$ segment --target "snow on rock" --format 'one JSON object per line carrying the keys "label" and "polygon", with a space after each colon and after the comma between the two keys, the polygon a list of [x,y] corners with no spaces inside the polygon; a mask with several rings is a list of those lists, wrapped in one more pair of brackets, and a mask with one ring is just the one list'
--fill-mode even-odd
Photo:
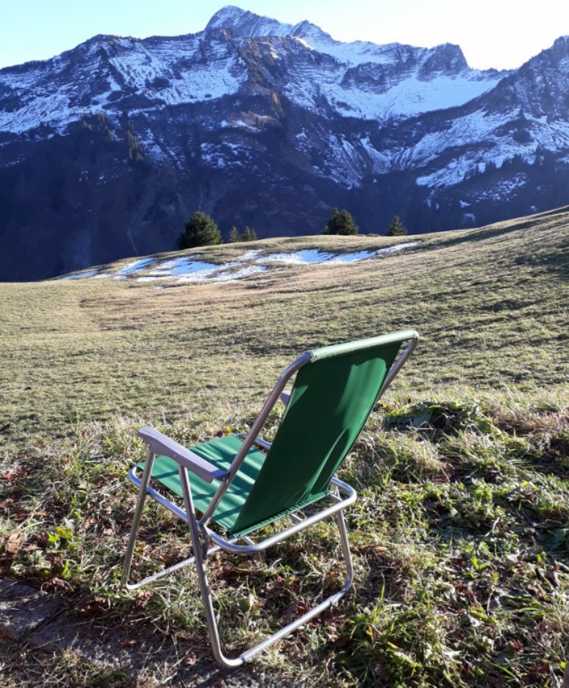
{"label": "snow on rock", "polygon": [[312,55],[296,54],[297,68],[292,70],[284,92],[298,104],[316,110],[321,109],[322,95],[340,115],[373,120],[412,115],[461,105],[494,88],[509,72],[483,71],[470,69],[459,46],[446,44],[430,48],[419,48],[395,43],[382,45],[361,41],[346,43],[337,40],[306,20],[294,26],[229,6],[216,13],[208,25],[208,29],[227,29],[237,38],[252,39],[267,45],[271,56],[284,59],[294,44],[308,53],[318,53],[329,60],[319,60],[316,78]]}
{"label": "snow on rock", "polygon": [[[210,36],[205,45],[202,33],[183,37],[154,37],[142,40],[109,36],[96,36],[78,47],[53,59],[29,64],[25,71],[20,67],[12,67],[0,70],[0,130],[19,134],[46,124],[62,133],[71,123],[96,114],[106,114],[117,120],[122,110],[121,101],[136,96],[141,107],[128,107],[131,113],[147,110],[161,110],[164,106],[213,100],[236,93],[247,78],[245,66],[241,63],[235,49],[221,36]],[[2,97],[7,95],[17,103],[15,107],[1,108]]]}
{"label": "snow on rock", "polygon": [[[526,115],[528,140],[519,140],[513,135],[505,136],[504,131],[512,120],[512,112],[508,111],[489,114],[482,108],[452,121],[450,129],[442,129],[434,133],[425,135],[403,158],[407,167],[423,167],[429,173],[420,175],[416,179],[417,185],[432,188],[447,188],[459,184],[472,175],[484,173],[491,164],[497,169],[501,169],[505,162],[517,158],[529,165],[533,165],[540,150],[559,151],[569,150],[569,121],[542,121]],[[453,151],[450,159],[440,153],[446,150]]]}
{"label": "snow on rock", "polygon": [[[382,182],[372,175],[404,174],[419,187],[418,197],[433,205],[453,186],[474,184],[482,190],[462,190],[472,208],[460,202],[463,209],[482,217],[480,203],[515,200],[525,185],[531,190],[534,177],[509,174],[507,164],[538,166],[545,153],[553,152],[563,166],[569,163],[569,118],[565,101],[569,86],[569,41],[564,38],[517,70],[506,72],[470,69],[459,46],[448,44],[425,48],[394,43],[381,45],[360,41],[343,44],[306,20],[294,26],[229,5],[215,14],[203,32],[175,37],[151,37],[143,40],[100,35],[53,59],[0,70],[0,151],[13,145],[15,153],[2,164],[9,168],[25,159],[14,136],[22,136],[22,147],[32,149],[35,141],[69,134],[69,127],[90,127],[97,114],[113,141],[125,137],[124,113],[128,111],[144,160],[160,172],[164,166],[181,178],[196,164],[205,166],[209,184],[225,178],[236,188],[247,175],[265,180],[264,164],[273,166],[277,155],[294,169],[351,190]],[[278,125],[283,112],[288,122],[276,149],[275,137],[264,135]],[[146,269],[144,264],[120,270],[115,279]],[[189,122],[195,122],[197,140],[189,142]],[[99,184],[111,184],[111,175],[100,174]],[[493,181],[493,171],[500,170],[500,182]],[[480,186],[470,180],[485,174]],[[85,172],[85,186],[94,183]],[[179,276],[189,274],[181,263]]]}
{"label": "snow on rock", "polygon": [[[323,97],[339,115],[373,120],[412,115],[463,104],[493,88],[508,73],[491,70],[484,72],[469,68],[458,46],[444,45],[429,49],[396,44],[379,45],[360,41],[345,43],[333,39],[318,27],[305,21],[294,26],[233,7],[225,7],[213,17],[204,32],[178,37],[152,37],[143,40],[113,36],[97,36],[53,59],[0,70],[0,130],[19,134],[46,124],[61,133],[72,123],[95,114],[105,114],[118,123],[127,101],[130,113],[158,111],[165,107],[213,101],[238,93],[247,86],[250,76],[244,54],[259,54],[286,65],[286,78],[274,87],[302,106],[321,112]],[[149,148],[155,157],[161,153],[150,141]],[[7,97],[8,107],[2,107],[2,99]]]}
{"label": "snow on rock", "polygon": [[371,88],[357,88],[355,83],[347,85],[343,82],[322,83],[319,87],[320,91],[340,114],[351,117],[356,117],[367,120],[385,120],[396,117],[411,117],[422,113],[459,106],[477,97],[494,87],[502,77],[482,79],[477,75],[473,76],[467,73],[462,75],[442,75],[426,80],[414,74],[395,83],[387,90],[378,92]]}

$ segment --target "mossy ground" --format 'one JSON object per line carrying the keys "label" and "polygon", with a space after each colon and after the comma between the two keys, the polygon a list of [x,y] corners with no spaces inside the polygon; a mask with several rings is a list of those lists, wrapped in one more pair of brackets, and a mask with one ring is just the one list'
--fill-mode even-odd
{"label": "mossy ground", "polygon": [[[190,571],[134,594],[121,591],[117,586],[135,495],[126,478],[127,468],[144,454],[135,429],[148,421],[187,445],[223,433],[247,430],[278,372],[301,351],[317,346],[414,326],[423,337],[415,356],[371,417],[340,477],[355,486],[360,500],[346,513],[357,568],[353,593],[335,609],[262,656],[239,676],[307,686],[559,686],[569,635],[569,423],[566,351],[567,347],[568,213],[559,212],[476,230],[419,237],[419,248],[346,267],[277,267],[262,276],[231,284],[180,285],[157,291],[152,286],[101,280],[0,285],[2,396],[0,400],[0,528],[2,572],[59,595],[65,608],[107,633],[116,628],[156,649],[139,672],[115,657],[91,666],[79,658],[3,646],[3,685],[160,685],[166,672],[171,685],[192,685],[185,662],[165,668],[159,654],[166,642],[199,663],[210,657],[196,580]],[[228,648],[236,652],[311,605],[341,581],[337,534],[333,523],[324,523],[259,558],[213,557],[210,567]],[[139,576],[183,557],[189,545],[185,528],[155,505],[147,506],[134,571]],[[323,237],[257,242],[273,251],[313,247],[351,251],[398,242],[384,239]],[[206,249],[207,260],[222,261],[250,246]],[[276,413],[264,433],[270,438],[279,421]]]}

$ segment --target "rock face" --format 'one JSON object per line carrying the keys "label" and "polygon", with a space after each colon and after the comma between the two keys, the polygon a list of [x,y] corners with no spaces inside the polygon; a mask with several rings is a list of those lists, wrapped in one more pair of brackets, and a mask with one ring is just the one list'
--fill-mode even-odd
{"label": "rock face", "polygon": [[469,68],[459,47],[448,44],[429,49],[394,44],[340,43],[307,21],[293,26],[228,6],[216,14],[202,33],[177,37],[137,39],[100,35],[53,59],[0,70],[0,280],[40,279],[124,257],[173,249],[185,218],[198,208],[214,216],[226,236],[232,224],[255,226],[259,237],[320,233],[332,206],[348,207],[363,231],[384,234],[390,218],[397,213],[413,233],[478,225],[569,203],[569,38],[563,38],[514,72],[480,71]]}

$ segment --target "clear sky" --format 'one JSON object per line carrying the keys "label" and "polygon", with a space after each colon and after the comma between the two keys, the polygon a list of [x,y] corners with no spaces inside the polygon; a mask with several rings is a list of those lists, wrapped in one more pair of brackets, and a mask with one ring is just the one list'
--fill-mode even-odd
{"label": "clear sky", "polygon": [[478,68],[515,68],[551,44],[560,35],[569,35],[569,0],[351,0],[347,2],[328,0],[236,0],[232,3],[213,0],[0,0],[0,68],[36,59],[46,59],[73,47],[96,34],[144,37],[151,35],[178,35],[202,30],[211,16],[221,7],[230,4],[289,23],[296,23],[307,18],[339,40],[348,41],[360,39],[381,43],[396,42],[428,47],[447,42],[459,44],[471,66]]}

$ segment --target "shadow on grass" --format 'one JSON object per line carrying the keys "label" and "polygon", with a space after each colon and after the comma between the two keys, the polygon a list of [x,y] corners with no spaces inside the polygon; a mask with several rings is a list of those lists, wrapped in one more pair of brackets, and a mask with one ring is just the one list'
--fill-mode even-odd
{"label": "shadow on grass", "polygon": [[59,594],[45,592],[17,581],[4,580],[1,584],[2,596],[0,619],[0,636],[6,640],[0,644],[0,676],[3,686],[33,686],[39,688],[58,685],[97,688],[153,688],[158,685],[187,686],[194,688],[228,688],[285,687],[294,685],[274,676],[267,676],[253,664],[232,670],[223,669],[214,660],[208,644],[202,639],[170,634],[167,628],[157,630],[152,623],[135,623],[128,617],[109,619],[107,609],[96,609],[90,613],[72,608],[73,602]]}

